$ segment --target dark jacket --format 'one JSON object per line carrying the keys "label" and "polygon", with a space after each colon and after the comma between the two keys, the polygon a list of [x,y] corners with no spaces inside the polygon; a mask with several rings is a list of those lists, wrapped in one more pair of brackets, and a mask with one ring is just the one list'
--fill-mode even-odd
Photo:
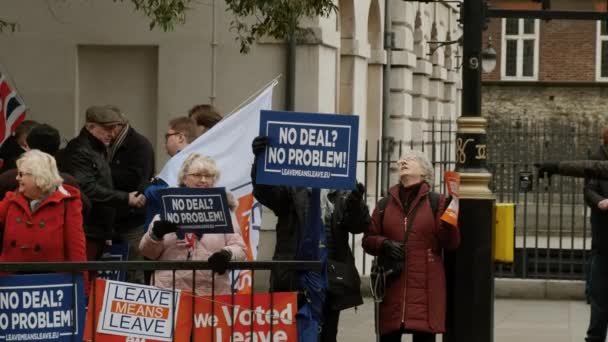
{"label": "dark jacket", "polygon": [[[602,255],[608,255],[608,211],[603,211],[598,208],[598,203],[604,199],[608,198],[608,180],[604,180],[593,178],[586,183],[584,190],[584,195],[586,203],[590,206],[591,210],[592,245],[592,251]],[[591,156],[590,159],[608,161],[608,150],[606,145],[599,147],[598,151]]]}
{"label": "dark jacket", "polygon": [[573,160],[571,161],[563,161],[558,163],[558,170],[557,174],[565,176],[570,176],[582,178],[583,177],[591,178],[608,179],[608,161],[604,160]]}
{"label": "dark jacket", "polygon": [[[132,127],[128,126],[125,136],[117,142],[113,156],[110,165],[114,187],[115,189],[127,192],[138,191],[143,192],[147,184],[154,175],[154,151],[152,146],[148,139],[134,130]],[[145,208],[135,208],[123,206],[117,209],[117,215],[115,225],[116,229],[137,227],[144,225],[145,213]]]}
{"label": "dark jacket", "polygon": [[[256,184],[254,179],[253,193],[255,198],[262,204],[271,209],[278,218],[276,229],[276,242],[273,260],[295,260],[301,236],[305,226],[310,197],[310,192],[307,188],[295,187],[272,186]],[[354,278],[360,283],[358,272],[355,266],[354,258],[349,246],[349,233],[358,234],[366,231],[369,221],[369,210],[363,201],[353,203],[346,200],[350,192],[334,191],[328,197],[335,206],[330,220],[331,226],[326,228],[328,256],[332,260],[337,260],[346,264]],[[359,286],[353,286],[339,295],[330,293],[327,300],[334,309],[339,310],[363,304]],[[295,291],[299,289],[295,272],[280,270],[272,273],[272,285],[273,291]]]}
{"label": "dark jacket", "polygon": [[[446,206],[445,196],[440,196],[437,214],[435,218],[429,199],[429,185],[422,182],[409,206],[407,215],[400,199],[399,192],[400,184],[389,188],[389,199],[381,216],[377,207],[373,212],[369,229],[362,241],[364,250],[371,255],[379,255],[384,240],[389,239],[401,242],[405,241],[405,257],[403,270],[398,277],[387,279],[385,294],[380,311],[380,332],[384,334],[399,330],[403,321],[407,329],[422,332],[441,333],[445,331],[446,300],[446,286],[442,253],[443,249],[454,249],[460,244],[460,235],[458,229],[447,224],[439,219]],[[407,216],[407,228],[403,225]],[[409,232],[406,241],[406,228]]]}
{"label": "dark jacket", "polygon": [[[4,198],[7,192],[14,191],[18,188],[18,184],[16,178],[18,172],[16,168],[7,171],[0,174],[0,199]],[[84,193],[80,192],[80,196],[82,204],[82,213],[83,217],[87,215],[91,208],[91,204],[87,197]],[[63,179],[64,183],[74,187],[78,189],[78,183],[75,178],[68,174],[60,171],[60,175]]]}
{"label": "dark jacket", "polygon": [[106,146],[83,128],[78,136],[70,141],[64,150],[60,151],[58,158],[60,170],[71,174],[78,182],[81,191],[85,193],[91,202],[92,208],[88,216],[84,218],[85,234],[87,238],[98,239],[111,239],[116,210],[119,207],[128,206],[128,193],[114,189],[109,165],[105,158]]}

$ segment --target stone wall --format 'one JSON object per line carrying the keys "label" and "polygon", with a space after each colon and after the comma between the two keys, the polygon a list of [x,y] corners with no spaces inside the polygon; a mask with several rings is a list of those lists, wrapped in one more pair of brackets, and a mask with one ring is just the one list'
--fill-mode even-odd
{"label": "stone wall", "polygon": [[608,117],[608,87],[601,84],[594,86],[550,86],[539,84],[522,85],[518,84],[508,84],[492,85],[484,84],[482,90],[482,112],[486,116],[493,117],[516,116],[531,116],[541,118],[556,116],[560,117],[577,116],[595,120],[606,121]]}

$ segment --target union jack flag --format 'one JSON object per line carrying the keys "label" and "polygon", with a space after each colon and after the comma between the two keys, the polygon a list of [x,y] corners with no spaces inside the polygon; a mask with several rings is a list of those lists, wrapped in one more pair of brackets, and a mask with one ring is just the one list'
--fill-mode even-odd
{"label": "union jack flag", "polygon": [[27,108],[15,90],[11,89],[7,79],[5,78],[4,74],[0,73],[0,145],[14,132],[16,127],[25,119]]}

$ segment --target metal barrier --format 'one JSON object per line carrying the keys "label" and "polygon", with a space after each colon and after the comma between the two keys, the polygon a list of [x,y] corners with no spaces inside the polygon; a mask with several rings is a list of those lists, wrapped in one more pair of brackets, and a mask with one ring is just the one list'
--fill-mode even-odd
{"label": "metal barrier", "polygon": [[[175,293],[175,271],[193,271],[192,288],[196,288],[195,272],[201,270],[211,270],[210,265],[204,261],[120,261],[116,262],[65,262],[31,263],[0,263],[0,272],[6,272],[23,274],[64,272],[70,274],[91,271],[148,271],[169,270],[173,271],[173,289],[164,289]],[[265,315],[262,311],[258,312],[258,308],[254,306],[255,284],[255,271],[312,271],[317,272],[321,270],[321,264],[317,261],[255,261],[251,262],[230,262],[227,272],[232,273],[234,279],[236,270],[251,271],[251,291],[249,295],[249,305],[244,307],[240,305],[239,310],[249,311],[249,334],[253,337],[257,319],[268,320],[270,332],[268,336],[273,336],[273,326],[276,316],[275,316],[272,287],[268,292],[270,296],[270,317],[257,318],[261,315]],[[210,336],[194,336],[195,316],[195,302],[196,292],[191,298],[192,315],[191,326],[192,336],[191,341],[209,342],[232,340],[224,334],[222,338],[215,338],[213,328]],[[211,297],[210,301],[215,304],[215,276],[212,282],[211,293],[203,295]],[[225,302],[221,303],[235,309],[234,300],[236,294],[233,286],[230,294],[232,306]],[[97,290],[95,281],[91,282],[90,296],[96,298]],[[93,322],[97,321],[95,305],[96,301],[92,300],[93,307],[87,308],[93,312]],[[235,335],[234,326],[235,314],[231,313],[231,335]],[[126,341],[145,341],[145,337],[134,337]],[[171,322],[176,325],[175,310],[172,310]],[[175,297],[173,297],[172,308],[176,309]],[[211,305],[211,317],[214,317],[213,309],[215,305]],[[96,340],[94,333],[92,341]],[[170,327],[174,332],[175,326]],[[269,338],[274,341],[274,336]],[[70,314],[74,317],[74,311]],[[76,284],[72,280],[72,285]],[[295,320],[295,311],[293,315]]]}

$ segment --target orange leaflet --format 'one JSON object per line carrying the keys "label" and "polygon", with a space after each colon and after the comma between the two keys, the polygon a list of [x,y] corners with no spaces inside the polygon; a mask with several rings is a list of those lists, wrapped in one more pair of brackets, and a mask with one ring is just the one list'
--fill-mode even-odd
{"label": "orange leaflet", "polygon": [[454,227],[458,227],[459,203],[459,195],[460,177],[459,173],[452,171],[445,171],[445,181],[447,185],[449,195],[452,196],[452,200],[442,215],[440,219]]}
{"label": "orange leaflet", "polygon": [[111,304],[111,312],[136,316],[148,317],[152,318],[161,319],[168,319],[169,315],[169,309],[165,307],[128,302],[114,300]]}

